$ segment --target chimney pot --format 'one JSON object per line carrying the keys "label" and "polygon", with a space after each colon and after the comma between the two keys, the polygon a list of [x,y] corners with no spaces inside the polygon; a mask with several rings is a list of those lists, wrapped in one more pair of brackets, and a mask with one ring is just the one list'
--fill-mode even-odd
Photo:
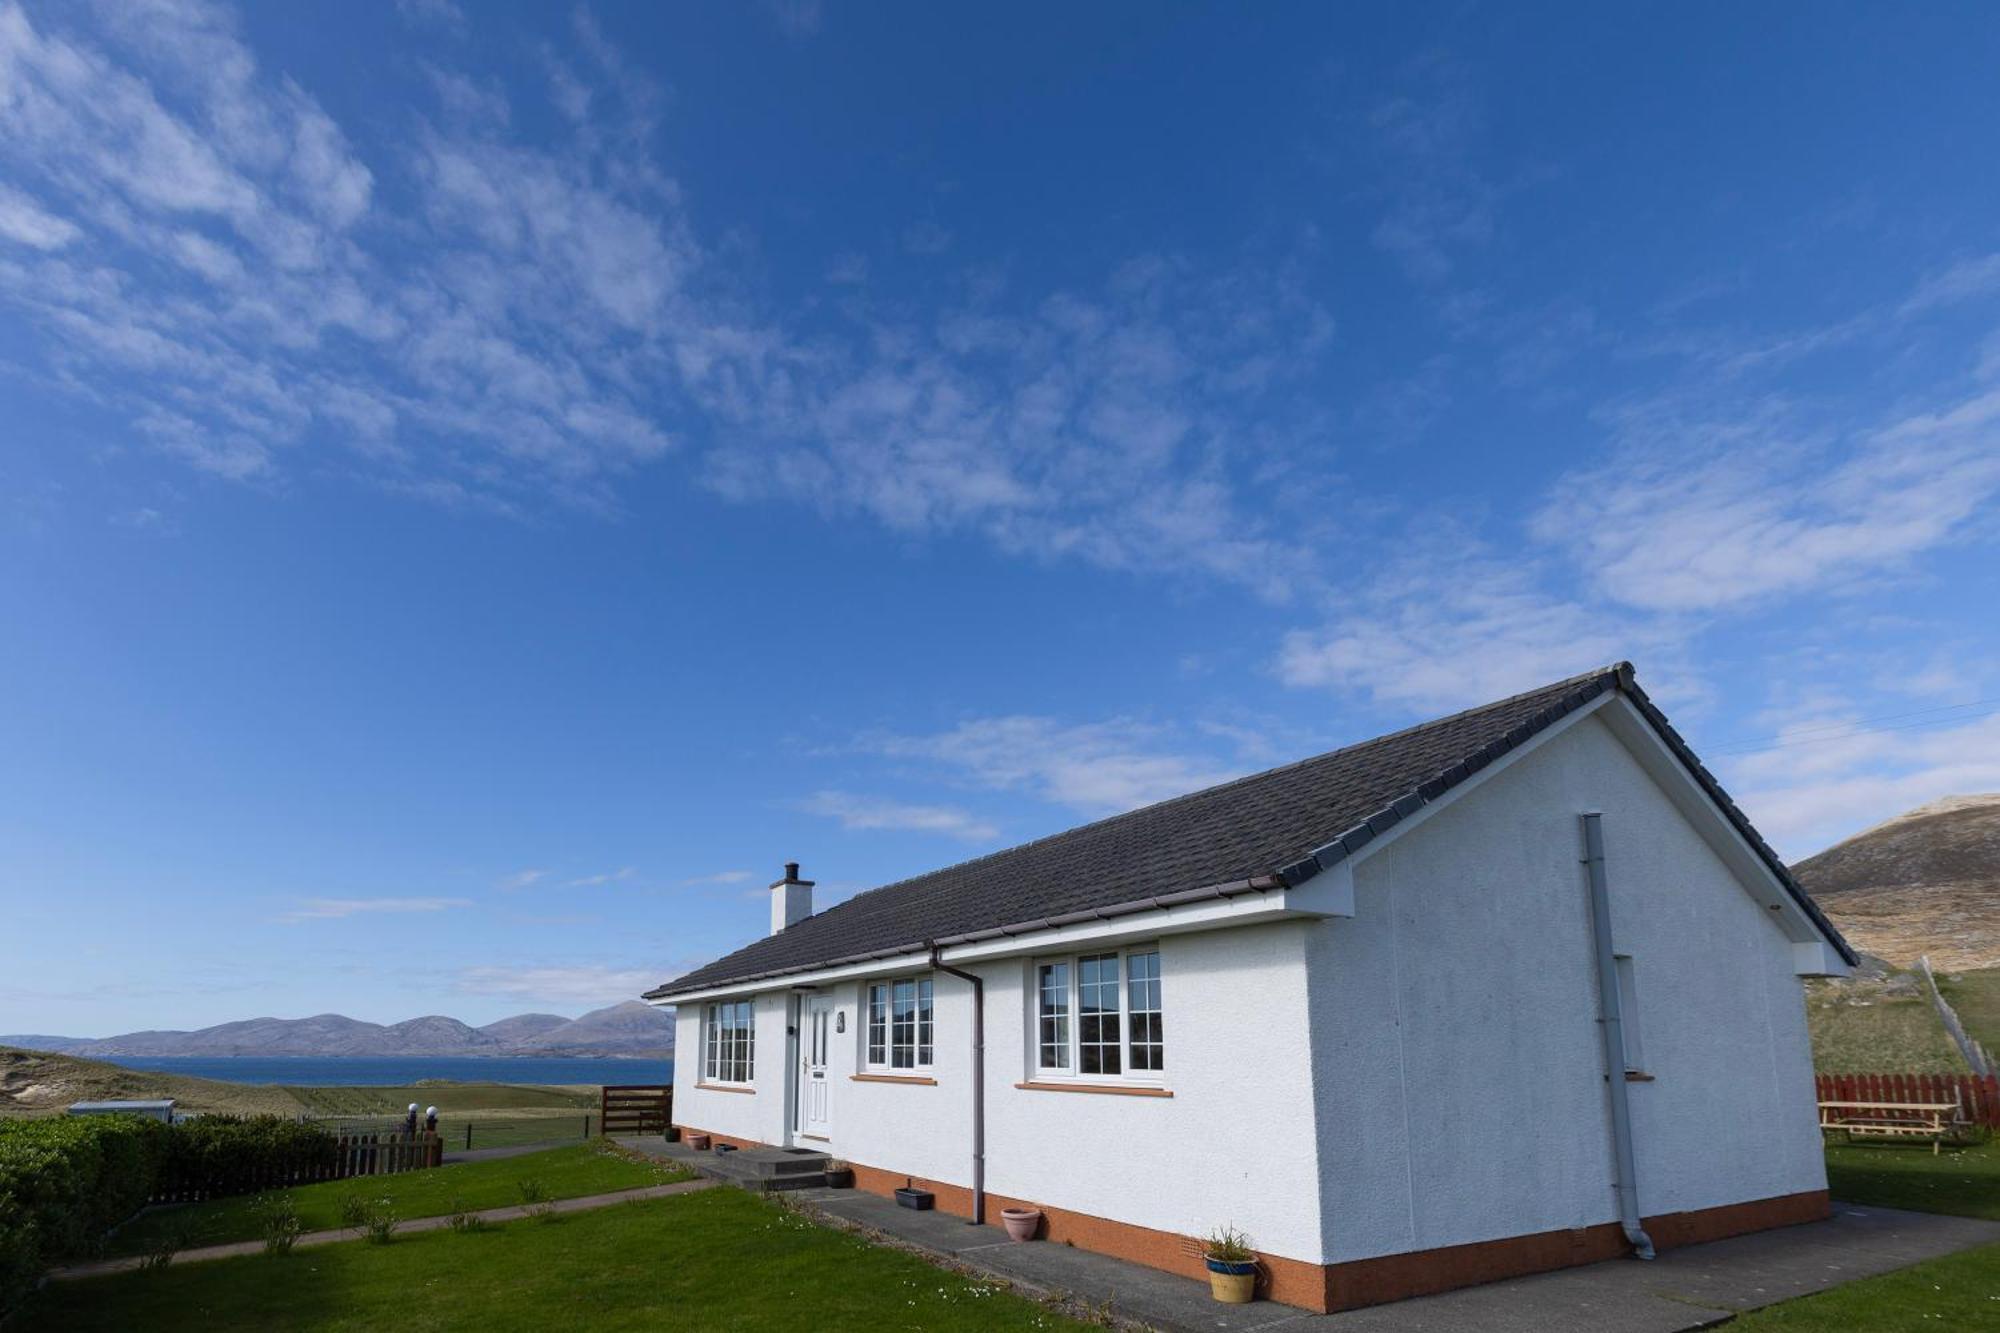
{"label": "chimney pot", "polygon": [[800,878],[798,862],[786,862],[784,877],[771,885],[771,917],[770,934],[775,935],[812,915],[812,894],[813,882]]}

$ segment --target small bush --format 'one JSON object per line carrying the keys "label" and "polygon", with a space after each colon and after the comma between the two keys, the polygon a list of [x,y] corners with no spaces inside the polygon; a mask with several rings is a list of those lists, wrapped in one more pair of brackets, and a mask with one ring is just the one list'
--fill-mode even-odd
{"label": "small bush", "polygon": [[357,1193],[350,1193],[343,1197],[340,1206],[341,1227],[361,1231],[366,1225],[369,1213],[369,1200]]}
{"label": "small bush", "polygon": [[195,1224],[191,1217],[184,1215],[173,1219],[156,1231],[153,1239],[140,1258],[139,1267],[144,1271],[164,1269],[169,1266],[178,1253],[191,1245],[195,1237]]}
{"label": "small bush", "polygon": [[454,1196],[450,1201],[450,1210],[447,1223],[451,1230],[462,1233],[468,1233],[484,1230],[487,1224],[472,1211],[462,1197]]}
{"label": "small bush", "polygon": [[374,1244],[386,1244],[390,1242],[399,1224],[390,1201],[384,1197],[367,1201],[361,1224],[366,1240]]}
{"label": "small bush", "polygon": [[556,1216],[556,1206],[543,1182],[537,1177],[529,1177],[517,1182],[517,1189],[523,1202],[524,1211],[527,1216],[543,1222],[553,1221]]}
{"label": "small bush", "polygon": [[287,1192],[261,1194],[253,1203],[253,1209],[258,1217],[266,1254],[276,1256],[289,1255],[302,1230],[302,1225],[295,1202]]}

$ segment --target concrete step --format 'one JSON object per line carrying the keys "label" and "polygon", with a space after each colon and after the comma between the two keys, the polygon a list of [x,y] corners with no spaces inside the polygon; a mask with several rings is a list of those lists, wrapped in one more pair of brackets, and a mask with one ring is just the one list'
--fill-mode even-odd
{"label": "concrete step", "polygon": [[757,1148],[726,1152],[691,1152],[683,1161],[701,1174],[756,1192],[768,1192],[814,1188],[824,1185],[828,1154],[802,1149]]}

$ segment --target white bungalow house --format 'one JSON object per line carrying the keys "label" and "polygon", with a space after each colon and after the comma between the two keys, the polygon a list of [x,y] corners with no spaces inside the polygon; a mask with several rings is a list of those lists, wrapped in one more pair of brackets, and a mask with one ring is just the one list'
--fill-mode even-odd
{"label": "white bungalow house", "polygon": [[1845,973],[1854,955],[1621,665],[865,893],[817,915],[795,865],[771,889],[771,935],[650,992],[678,1010],[675,1122],[729,1144],[818,1148],[852,1164],[861,1188],[928,1187],[942,1209],[995,1223],[1003,1203],[1040,1206],[1048,1237],[1194,1276],[1202,1270],[1192,1238],[1229,1223],[1254,1237],[1273,1298],[1320,1311],[1820,1218],[1828,1209],[1800,978]]}

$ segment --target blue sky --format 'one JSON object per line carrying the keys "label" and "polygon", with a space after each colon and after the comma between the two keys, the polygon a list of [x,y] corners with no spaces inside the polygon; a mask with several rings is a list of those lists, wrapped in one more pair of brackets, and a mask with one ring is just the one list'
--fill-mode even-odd
{"label": "blue sky", "polygon": [[379,1020],[605,1004],[762,933],[765,883],[798,858],[828,898],[1626,657],[1781,850],[1796,857],[1927,798],[2000,786],[2000,27],[1983,7],[1676,8],[1008,6],[290,4],[238,11],[175,1],[0,8],[0,1030],[88,1034],[334,1010]]}

